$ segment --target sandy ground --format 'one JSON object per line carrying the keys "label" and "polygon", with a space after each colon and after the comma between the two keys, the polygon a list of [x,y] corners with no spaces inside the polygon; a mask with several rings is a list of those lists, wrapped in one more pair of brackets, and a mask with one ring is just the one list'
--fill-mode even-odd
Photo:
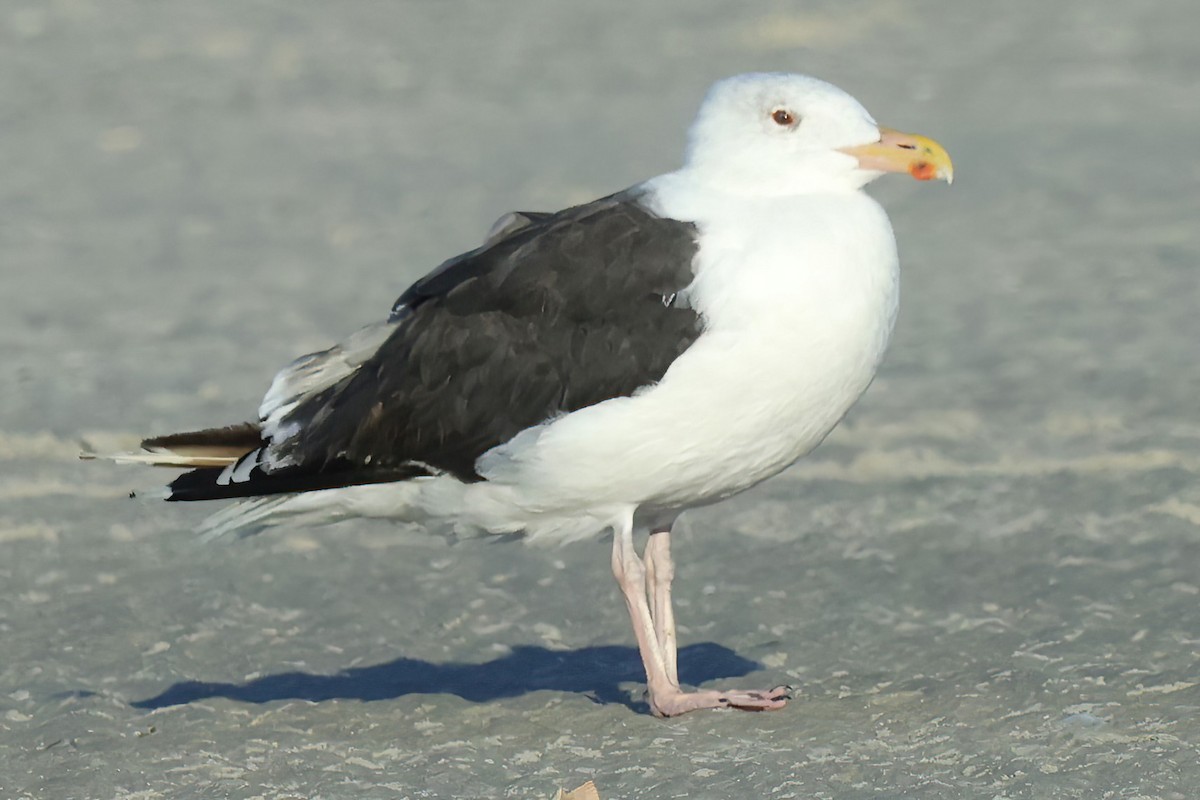
{"label": "sandy ground", "polygon": [[[1193,1],[1015,0],[1004,3],[886,2],[324,3],[7,1],[0,11],[0,798],[543,798],[592,777],[610,798],[1194,798],[1200,785],[1200,545],[1199,194],[1200,52],[1193,41],[1200,9]],[[601,541],[551,551],[498,542],[445,543],[375,525],[289,531],[206,547],[189,534],[207,510],[127,498],[156,484],[164,473],[75,462],[81,441],[105,449],[131,444],[138,435],[247,418],[276,367],[380,317],[411,279],[475,242],[506,209],[552,209],[614,190],[677,165],[686,125],[712,79],[755,68],[814,72],[854,92],[884,123],[937,136],[955,156],[959,181],[950,189],[890,178],[874,190],[892,212],[906,266],[898,337],[880,379],[828,444],[787,474],[727,504],[692,515],[677,544],[684,677],[693,684],[796,685],[801,693],[786,711],[771,714],[703,713],[664,723],[643,713],[640,667]]]}

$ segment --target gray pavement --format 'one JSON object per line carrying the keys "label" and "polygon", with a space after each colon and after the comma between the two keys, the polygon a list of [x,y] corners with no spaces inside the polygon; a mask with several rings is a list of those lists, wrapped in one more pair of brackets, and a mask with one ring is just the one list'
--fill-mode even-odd
{"label": "gray pavement", "polygon": [[[610,798],[1194,798],[1200,790],[1200,416],[1200,233],[1198,5],[1190,1],[1014,0],[1005,3],[871,2],[177,2],[3,0],[0,12],[0,798],[543,798],[592,778]],[[406,284],[445,257],[472,246],[504,210],[561,208],[677,166],[687,123],[712,79],[755,68],[811,72],[854,92],[882,123],[938,137],[955,157],[958,179],[951,189],[892,178],[876,186],[897,227],[905,271],[899,334],[878,382],[823,448],[782,477],[723,505],[693,514],[677,545],[684,678],[694,683],[795,684],[802,691],[786,711],[771,714],[703,713],[664,723],[642,713],[640,667],[601,541],[548,550],[501,542],[446,542],[376,524],[278,533],[204,546],[189,534],[208,509],[128,499],[166,474],[74,461],[81,440],[103,449],[130,445],[138,436],[249,416],[276,367],[382,316]]]}

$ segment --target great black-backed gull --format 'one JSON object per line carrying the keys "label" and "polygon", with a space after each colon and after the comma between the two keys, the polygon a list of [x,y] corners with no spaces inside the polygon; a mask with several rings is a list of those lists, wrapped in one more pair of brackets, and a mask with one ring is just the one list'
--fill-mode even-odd
{"label": "great black-backed gull", "polygon": [[[258,411],[258,422],[146,439],[142,451],[119,460],[192,468],[171,483],[169,500],[247,499],[209,518],[209,533],[249,532],[272,525],[325,523],[355,517],[383,518],[477,533],[520,533],[532,540],[563,542],[613,531],[612,568],[627,604],[647,676],[651,712],[665,717],[703,708],[775,709],[785,704],[789,689],[685,691],[678,685],[669,532],[682,511],[730,497],[780,472],[820,443],[871,382],[888,343],[897,309],[899,259],[887,214],[861,189],[884,172],[904,172],[923,180],[952,178],[949,155],[933,140],[880,128],[857,100],[830,84],[798,74],[748,74],[714,84],[692,126],[684,168],[593,202],[554,213],[512,213],[499,221],[481,247],[447,261],[403,293],[387,318],[337,346],[301,358],[277,374]],[[635,533],[649,533],[643,557],[635,549]]]}

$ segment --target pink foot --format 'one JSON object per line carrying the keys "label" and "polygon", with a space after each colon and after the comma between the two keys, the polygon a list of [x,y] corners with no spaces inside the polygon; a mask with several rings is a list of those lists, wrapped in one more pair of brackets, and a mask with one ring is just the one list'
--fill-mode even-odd
{"label": "pink foot", "polygon": [[686,692],[677,689],[650,695],[649,700],[650,709],[655,716],[662,717],[677,716],[694,710],[724,708],[733,708],[749,711],[761,711],[782,709],[793,695],[793,689],[789,686],[780,686],[766,691],[736,690],[729,691],[709,690]]}

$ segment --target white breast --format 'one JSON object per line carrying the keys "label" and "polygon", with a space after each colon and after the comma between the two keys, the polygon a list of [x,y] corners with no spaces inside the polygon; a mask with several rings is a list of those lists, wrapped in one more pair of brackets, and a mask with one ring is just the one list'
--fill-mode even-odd
{"label": "white breast", "polygon": [[697,221],[703,237],[696,264],[697,277],[685,299],[705,317],[705,334],[673,364],[659,384],[635,396],[606,401],[526,433],[484,457],[479,464],[490,483],[514,487],[510,499],[539,511],[630,503],[655,508],[683,508],[731,495],[775,474],[816,446],[841,418],[871,381],[890,337],[897,304],[897,258],[890,224],[881,208],[862,192],[759,201],[713,202],[706,207],[674,208],[666,191],[660,198],[663,214]]}

